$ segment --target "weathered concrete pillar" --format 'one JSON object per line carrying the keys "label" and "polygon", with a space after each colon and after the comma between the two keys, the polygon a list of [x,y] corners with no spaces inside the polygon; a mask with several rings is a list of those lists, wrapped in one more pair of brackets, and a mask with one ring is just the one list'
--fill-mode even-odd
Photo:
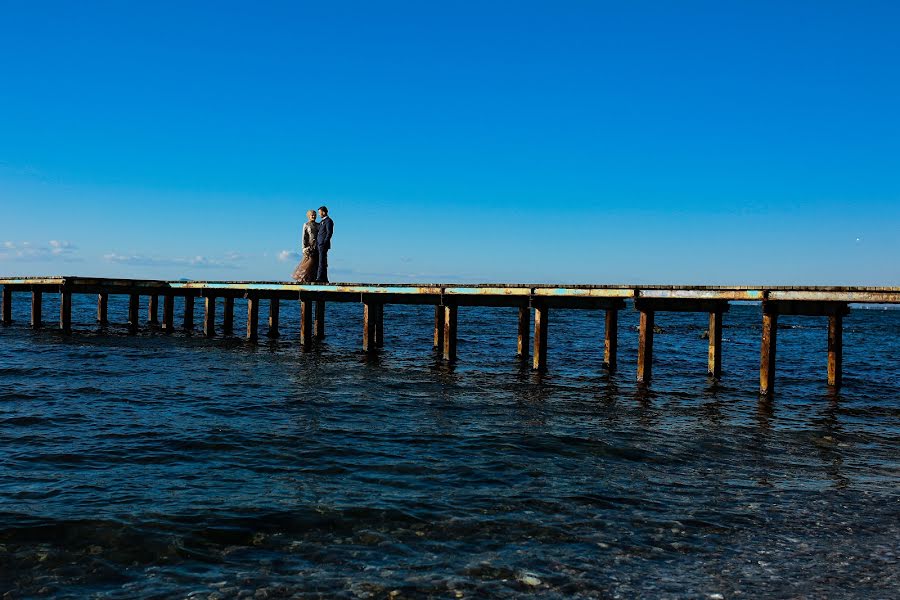
{"label": "weathered concrete pillar", "polygon": [[370,301],[365,301],[364,306],[363,333],[363,350],[370,353],[375,351],[377,347],[377,333],[378,309],[379,305]]}
{"label": "weathered concrete pillar", "polygon": [[248,341],[256,341],[258,337],[259,299],[252,296],[247,296],[247,332],[246,336]]}
{"label": "weathered concrete pillar", "polygon": [[216,333],[215,330],[216,298],[213,296],[206,296],[204,299],[204,322],[203,327],[205,337],[214,337]]}
{"label": "weathered concrete pillar", "polygon": [[31,316],[31,327],[34,329],[40,329],[42,326],[42,291],[38,288],[33,288],[32,291]]}
{"label": "weathered concrete pillar", "polygon": [[533,369],[540,371],[546,370],[547,364],[547,348],[549,317],[549,307],[537,303],[534,307],[534,344]]}
{"label": "weathered concrete pillar", "polygon": [[184,311],[183,326],[184,330],[189,331],[194,330],[194,312],[195,298],[191,295],[186,295],[184,298]]}
{"label": "weathered concrete pillar", "polygon": [[163,319],[162,328],[165,333],[172,333],[174,330],[174,295],[170,294],[166,294],[163,298]]}
{"label": "weathered concrete pillar", "polygon": [[158,295],[153,294],[148,297],[148,324],[153,325],[158,325]]}
{"label": "weathered concrete pillar", "polygon": [[763,301],[763,315],[760,370],[760,393],[765,396],[774,392],[777,339],[778,308],[776,304]]}
{"label": "weathered concrete pillar", "polygon": [[233,334],[234,322],[234,297],[230,296],[226,296],[224,299],[223,316],[223,322],[222,331],[223,335],[229,336]]}
{"label": "weathered concrete pillar", "polygon": [[652,374],[653,339],[655,322],[655,313],[651,310],[642,310],[640,314],[637,377],[637,382],[641,384],[649,384]]}
{"label": "weathered concrete pillar", "polygon": [[376,307],[375,341],[376,348],[382,348],[384,344],[384,304],[377,304]]}
{"label": "weathered concrete pillar", "polygon": [[279,331],[280,311],[280,302],[278,298],[271,298],[269,304],[269,311],[267,337],[272,338],[278,338],[280,335]]}
{"label": "weathered concrete pillar", "polygon": [[314,335],[313,328],[313,300],[308,298],[301,298],[300,303],[301,318],[300,329],[300,340],[303,351],[308,351],[312,348],[312,344]]}
{"label": "weathered concrete pillar", "polygon": [[71,333],[72,327],[72,292],[64,289],[60,294],[60,328],[65,333]]}
{"label": "weathered concrete pillar", "polygon": [[458,318],[458,307],[455,305],[448,305],[444,307],[443,359],[449,362],[454,362],[457,357]]}
{"label": "weathered concrete pillar", "polygon": [[315,303],[315,310],[314,335],[317,340],[323,340],[326,336],[326,324],[325,320],[326,308],[325,300],[319,299]]}
{"label": "weathered concrete pillar", "polygon": [[12,324],[12,288],[5,284],[2,291],[2,307],[0,307],[0,312],[2,312],[2,317],[0,317],[0,323],[5,326]]}
{"label": "weathered concrete pillar", "polygon": [[525,306],[518,309],[518,325],[517,348],[517,356],[521,358],[526,359],[529,355],[530,333],[530,311],[529,307]]}
{"label": "weathered concrete pillar", "polygon": [[828,316],[829,323],[828,332],[828,361],[827,365],[828,385],[832,386],[836,391],[841,388],[842,380],[842,326],[843,314],[839,310]]}
{"label": "weathered concrete pillar", "polygon": [[108,323],[108,293],[104,292],[98,293],[97,316],[97,322],[102,326],[106,326]]}
{"label": "weathered concrete pillar", "polygon": [[129,333],[137,333],[139,329],[139,294],[129,294],[128,319]]}
{"label": "weathered concrete pillar", "polygon": [[722,369],[722,326],[723,312],[710,312],[708,333],[709,337],[708,358],[708,374],[717,380],[721,377]]}
{"label": "weathered concrete pillar", "polygon": [[605,312],[605,329],[604,352],[604,367],[611,373],[615,372],[617,365],[618,327],[618,310],[614,309],[607,309]]}
{"label": "weathered concrete pillar", "polygon": [[434,349],[437,349],[443,351],[444,341],[443,343],[444,335],[444,323],[445,319],[444,310],[445,307],[441,305],[436,305],[435,308],[433,345]]}

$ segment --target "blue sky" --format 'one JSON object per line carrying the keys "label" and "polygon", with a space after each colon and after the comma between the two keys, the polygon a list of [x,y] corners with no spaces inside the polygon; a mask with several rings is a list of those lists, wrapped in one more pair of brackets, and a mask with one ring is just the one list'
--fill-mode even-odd
{"label": "blue sky", "polygon": [[520,282],[900,285],[900,34],[900,2],[469,2],[175,3],[53,3],[0,1],[0,274],[64,274],[203,279],[286,279],[294,265],[304,211],[326,203],[335,221],[333,281],[516,281]]}

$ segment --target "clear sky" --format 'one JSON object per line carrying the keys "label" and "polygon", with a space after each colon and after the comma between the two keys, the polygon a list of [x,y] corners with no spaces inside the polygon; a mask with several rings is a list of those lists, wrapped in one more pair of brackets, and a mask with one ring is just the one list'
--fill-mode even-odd
{"label": "clear sky", "polygon": [[900,1],[846,1],[422,2],[217,3],[0,1],[0,274],[58,274],[211,279],[286,279],[294,267],[305,210],[327,204],[335,221],[332,281],[516,281],[520,282],[900,285]]}

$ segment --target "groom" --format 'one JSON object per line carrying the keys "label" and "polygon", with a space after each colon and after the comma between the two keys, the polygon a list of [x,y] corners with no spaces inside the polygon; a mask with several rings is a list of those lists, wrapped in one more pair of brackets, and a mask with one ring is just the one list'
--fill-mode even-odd
{"label": "groom", "polygon": [[317,237],[318,256],[319,260],[318,265],[318,269],[316,282],[328,283],[327,266],[327,254],[330,249],[334,225],[332,220],[328,215],[328,210],[326,206],[321,206],[318,210],[321,220]]}

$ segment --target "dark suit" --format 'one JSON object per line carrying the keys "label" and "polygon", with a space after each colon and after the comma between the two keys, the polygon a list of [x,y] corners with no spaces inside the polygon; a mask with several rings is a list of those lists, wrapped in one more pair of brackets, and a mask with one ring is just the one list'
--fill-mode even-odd
{"label": "dark suit", "polygon": [[334,225],[332,219],[327,215],[320,221],[317,237],[318,256],[319,260],[318,267],[318,271],[316,281],[321,282],[328,282],[327,267],[327,254],[331,247],[331,241]]}

